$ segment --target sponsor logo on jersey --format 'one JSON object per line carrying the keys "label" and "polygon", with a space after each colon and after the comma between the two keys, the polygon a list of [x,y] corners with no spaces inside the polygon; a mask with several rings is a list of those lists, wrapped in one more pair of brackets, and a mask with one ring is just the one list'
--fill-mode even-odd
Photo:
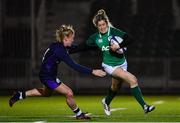
{"label": "sponsor logo on jersey", "polygon": [[109,51],[109,46],[102,46],[101,50],[104,51]]}

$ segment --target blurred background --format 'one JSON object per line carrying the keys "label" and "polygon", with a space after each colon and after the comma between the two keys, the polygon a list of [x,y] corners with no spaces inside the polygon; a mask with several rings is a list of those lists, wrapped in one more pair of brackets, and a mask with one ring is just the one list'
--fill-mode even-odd
{"label": "blurred background", "polygon": [[[137,41],[128,48],[126,55],[129,65],[128,71],[136,75],[139,80],[143,93],[148,94],[180,94],[180,28],[180,0],[0,0],[0,93],[3,94],[15,89],[31,89],[35,87],[42,87],[38,77],[39,68],[43,54],[46,49],[51,42],[55,41],[55,31],[58,26],[62,24],[69,24],[73,25],[76,32],[75,44],[79,44],[86,41],[87,37],[94,33],[96,31],[92,23],[92,16],[101,8],[105,9],[111,21],[114,26],[131,34]],[[79,94],[101,94],[106,93],[110,85],[111,80],[109,76],[102,78],[86,75],[76,72],[63,63],[59,65],[59,78],[65,83],[72,88],[73,92]],[[74,60],[80,64],[94,68],[101,68],[101,53],[97,51],[88,51],[71,55]],[[129,86],[124,83],[119,93],[130,93]]]}

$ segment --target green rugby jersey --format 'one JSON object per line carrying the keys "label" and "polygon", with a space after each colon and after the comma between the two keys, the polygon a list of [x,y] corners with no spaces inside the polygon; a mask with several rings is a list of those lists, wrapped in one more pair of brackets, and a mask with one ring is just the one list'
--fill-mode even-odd
{"label": "green rugby jersey", "polygon": [[96,46],[102,51],[103,55],[103,63],[108,64],[106,65],[114,66],[123,64],[125,60],[125,55],[123,54],[118,54],[114,52],[110,51],[109,40],[108,40],[110,36],[115,35],[113,36],[118,36],[122,38],[126,33],[116,28],[112,27],[111,26],[108,30],[108,32],[104,34],[98,33],[100,32],[95,33],[89,37],[87,41],[86,42],[87,45],[90,46]]}

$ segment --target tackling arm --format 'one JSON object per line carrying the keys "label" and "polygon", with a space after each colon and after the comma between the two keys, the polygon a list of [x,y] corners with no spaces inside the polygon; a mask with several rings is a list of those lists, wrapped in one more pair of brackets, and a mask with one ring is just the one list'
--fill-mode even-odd
{"label": "tackling arm", "polygon": [[84,51],[92,50],[96,50],[98,48],[95,46],[88,46],[85,42],[83,43],[82,43],[78,45],[73,45],[72,47],[68,48],[69,55],[70,54],[71,54]]}

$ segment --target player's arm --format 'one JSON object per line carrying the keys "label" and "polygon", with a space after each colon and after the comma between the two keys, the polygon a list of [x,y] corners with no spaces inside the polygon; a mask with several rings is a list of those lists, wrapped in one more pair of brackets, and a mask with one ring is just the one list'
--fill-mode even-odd
{"label": "player's arm", "polygon": [[117,49],[123,48],[128,46],[134,42],[134,39],[131,37],[133,36],[131,36],[125,32],[119,29],[115,28],[111,28],[112,32],[112,35],[118,36],[122,38],[124,40],[120,43],[118,44],[120,45],[114,45],[116,44],[112,45],[111,46],[111,50],[114,51],[119,50]]}
{"label": "player's arm", "polygon": [[92,74],[96,76],[103,77],[107,74],[103,71],[99,69],[92,69],[81,65],[76,63],[76,62],[73,61],[67,53],[67,52],[61,49],[62,50],[57,50],[56,55],[56,56],[64,62],[69,66],[75,70],[76,71],[87,74]]}
{"label": "player's arm", "polygon": [[95,50],[99,49],[98,48],[95,43],[95,41],[97,37],[97,33],[96,33],[92,35],[87,39],[88,40],[78,45],[73,47],[68,50],[69,54],[75,53],[83,51]]}
{"label": "player's arm", "polygon": [[78,53],[79,52],[92,50],[96,50],[98,48],[94,46],[90,46],[85,43],[87,42],[84,42],[78,45],[74,45],[68,48],[68,50],[69,54]]}
{"label": "player's arm", "polygon": [[113,35],[121,37],[123,40],[120,44],[119,42],[119,48],[123,48],[126,47],[134,42],[134,40],[130,34],[128,34],[125,32],[119,29],[115,28],[111,28],[112,34]]}
{"label": "player's arm", "polygon": [[125,34],[122,38],[124,40],[120,43],[116,44],[111,44],[110,48],[111,48],[112,51],[115,51],[120,49],[126,47],[133,42],[134,42],[133,37],[132,39],[129,35]]}

